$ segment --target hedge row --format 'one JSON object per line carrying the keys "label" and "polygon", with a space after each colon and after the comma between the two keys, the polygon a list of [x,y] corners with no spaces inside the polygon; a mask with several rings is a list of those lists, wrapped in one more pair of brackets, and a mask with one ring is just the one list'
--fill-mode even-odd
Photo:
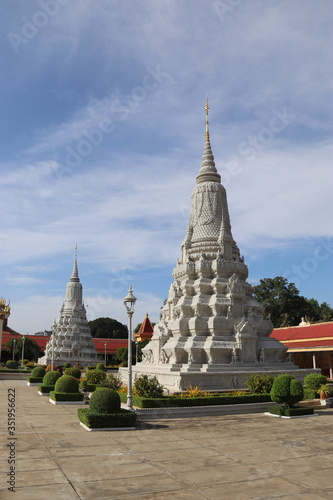
{"label": "hedge row", "polygon": [[104,413],[97,413],[93,411],[88,408],[80,408],[76,411],[80,421],[89,428],[97,428],[134,427],[137,417],[136,413],[126,410],[120,410],[119,413],[106,414]]}
{"label": "hedge row", "polygon": [[[173,397],[165,397],[153,399],[154,398],[144,398],[134,395],[132,401],[134,406],[141,408],[179,407],[203,406],[220,405],[226,405],[252,403],[271,402],[270,394],[246,394],[241,396],[219,395],[208,397],[189,398]],[[121,402],[126,403],[127,399],[127,395],[124,393],[119,393],[121,400]]]}
{"label": "hedge row", "polygon": [[84,396],[83,393],[78,393],[80,392],[74,393],[64,393],[52,391],[50,393],[50,398],[54,401],[83,401]]}
{"label": "hedge row", "polygon": [[40,385],[43,381],[43,377],[29,377],[27,378],[28,382],[33,383],[40,383]]}
{"label": "hedge row", "polygon": [[49,393],[54,390],[54,385],[52,385],[40,384],[38,387],[38,391],[42,393]]}
{"label": "hedge row", "polygon": [[286,408],[279,406],[274,406],[269,408],[269,412],[272,414],[283,416],[297,416],[304,415],[313,414],[314,412],[313,408],[298,407]]}

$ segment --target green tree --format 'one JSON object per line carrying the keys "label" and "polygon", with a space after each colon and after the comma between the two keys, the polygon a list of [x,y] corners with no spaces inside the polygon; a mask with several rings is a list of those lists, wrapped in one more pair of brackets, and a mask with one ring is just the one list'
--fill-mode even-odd
{"label": "green tree", "polygon": [[320,305],[314,298],[308,299],[300,295],[294,283],[288,283],[287,279],[279,276],[274,278],[267,278],[260,280],[260,284],[254,287],[254,296],[265,308],[266,314],[270,314],[273,324],[275,328],[281,327],[294,326],[298,325],[303,317],[309,321],[313,322],[320,321],[330,321],[333,317],[333,309],[325,302]]}
{"label": "green tree", "polygon": [[[25,336],[24,347],[24,358],[31,360],[36,360],[43,355],[43,352],[35,341],[30,338]],[[13,342],[14,338],[4,344],[4,346],[8,348],[7,351],[8,353],[13,354],[13,348],[14,350],[14,358],[18,360],[21,359],[22,353],[22,342],[23,336],[18,336],[20,337],[15,337],[15,343]]]}
{"label": "green tree", "polygon": [[106,317],[102,317],[88,322],[88,324],[91,330],[91,334],[93,338],[114,338],[123,339],[128,338],[128,330],[127,326],[121,323],[114,319]]}
{"label": "green tree", "polygon": [[[114,355],[114,360],[118,363],[127,362],[128,360],[128,348],[126,347],[122,347],[118,349]],[[132,342],[132,361],[134,365],[136,361],[136,356],[135,358],[136,352],[136,347],[134,342]]]}

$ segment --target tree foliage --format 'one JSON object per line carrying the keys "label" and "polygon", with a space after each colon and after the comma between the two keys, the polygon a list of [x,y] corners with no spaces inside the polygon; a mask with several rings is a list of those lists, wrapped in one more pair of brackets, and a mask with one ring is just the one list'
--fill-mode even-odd
{"label": "tree foliage", "polygon": [[[25,337],[24,346],[24,357],[30,360],[36,360],[43,355],[43,352],[35,341],[28,337]],[[22,353],[23,336],[15,337],[16,344],[13,341],[14,339],[9,340],[4,344],[7,348],[8,353],[13,354],[13,348],[14,350],[14,356],[16,360],[21,359]]]}
{"label": "tree foliage", "polygon": [[88,324],[91,330],[91,336],[94,338],[111,338],[124,339],[128,337],[128,330],[127,326],[121,323],[114,319],[106,317],[102,317],[88,322]]}
{"label": "tree foliage", "polygon": [[319,321],[328,321],[333,319],[333,309],[325,302],[319,305],[318,301],[312,298],[308,299],[300,295],[294,283],[288,283],[288,279],[278,276],[274,278],[267,278],[260,280],[260,284],[254,287],[254,297],[264,306],[266,314],[270,316],[273,324],[275,328],[281,327],[294,326],[298,325],[303,317],[312,322]]}

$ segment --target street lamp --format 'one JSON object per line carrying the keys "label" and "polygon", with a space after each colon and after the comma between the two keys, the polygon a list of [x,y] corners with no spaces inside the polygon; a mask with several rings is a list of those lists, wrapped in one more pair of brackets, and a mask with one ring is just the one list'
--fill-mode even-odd
{"label": "street lamp", "polygon": [[127,403],[127,407],[129,410],[133,410],[132,403],[132,317],[134,313],[134,307],[137,299],[132,292],[132,288],[130,285],[129,289],[128,294],[123,300],[125,307],[127,312],[129,325],[128,340],[128,384]]}
{"label": "street lamp", "polygon": [[13,355],[12,359],[14,362],[15,351],[16,343],[16,339],[13,339],[13,344],[12,342],[13,348]]}
{"label": "street lamp", "polygon": [[106,367],[106,351],[107,345],[108,344],[104,343],[104,364]]}
{"label": "street lamp", "polygon": [[23,334],[22,341],[22,356],[21,365],[22,369],[24,365],[23,359],[24,361],[24,354],[25,340],[26,338]]}

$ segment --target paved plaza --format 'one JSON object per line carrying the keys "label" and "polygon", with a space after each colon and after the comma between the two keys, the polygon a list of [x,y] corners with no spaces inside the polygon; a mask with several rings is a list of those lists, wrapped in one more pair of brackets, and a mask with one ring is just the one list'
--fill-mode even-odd
{"label": "paved plaza", "polygon": [[[332,433],[333,409],[322,410],[318,417],[284,420],[257,414],[157,420],[141,422],[136,431],[87,432],[80,426],[76,413],[77,406],[55,406],[50,404],[47,397],[38,396],[36,387],[28,387],[23,380],[0,380],[1,416],[1,471],[0,500],[14,499],[27,500],[90,500],[94,499],[145,500],[252,500],[256,499],[327,500],[333,498],[333,442]],[[7,421],[7,396],[9,388],[16,388],[16,415],[15,448],[16,458],[16,493],[7,490],[9,466],[7,460],[10,451]]]}

